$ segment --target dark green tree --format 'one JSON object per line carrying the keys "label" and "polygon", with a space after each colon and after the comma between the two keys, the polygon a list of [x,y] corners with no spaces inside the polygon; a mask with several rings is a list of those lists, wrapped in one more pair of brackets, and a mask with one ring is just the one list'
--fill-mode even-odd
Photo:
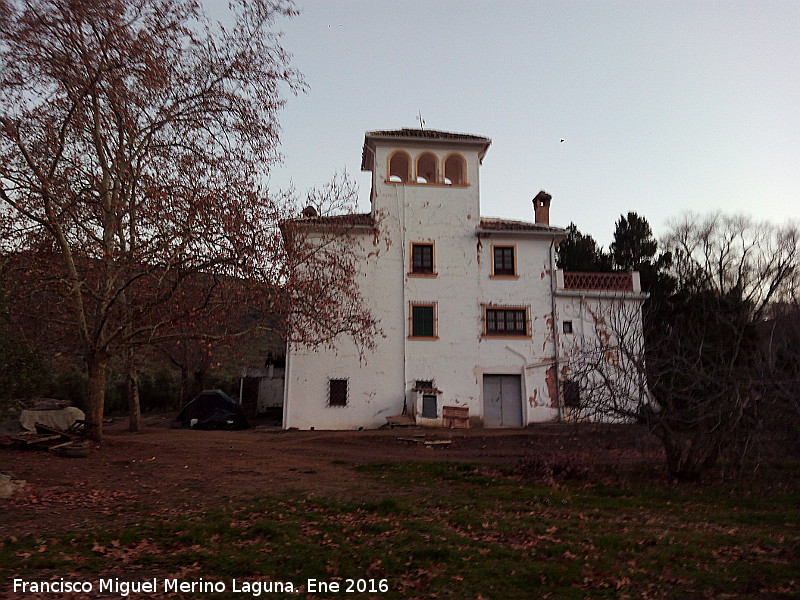
{"label": "dark green tree", "polygon": [[636,270],[641,264],[653,262],[657,251],[658,245],[653,236],[651,228],[647,220],[634,212],[628,212],[627,217],[622,215],[616,223],[616,227],[614,235],[614,240],[610,246],[610,251],[615,268],[627,271]]}
{"label": "dark green tree", "polygon": [[642,289],[655,297],[666,297],[675,290],[675,281],[667,272],[672,263],[672,256],[670,252],[658,253],[658,243],[653,236],[652,230],[647,220],[634,212],[628,212],[627,216],[621,215],[616,224],[614,239],[609,249],[614,268],[623,271],[639,271]]}
{"label": "dark green tree", "polygon": [[599,272],[610,271],[612,266],[611,258],[596,242],[591,235],[581,233],[572,221],[567,228],[567,234],[557,247],[557,267],[566,271],[577,272]]}

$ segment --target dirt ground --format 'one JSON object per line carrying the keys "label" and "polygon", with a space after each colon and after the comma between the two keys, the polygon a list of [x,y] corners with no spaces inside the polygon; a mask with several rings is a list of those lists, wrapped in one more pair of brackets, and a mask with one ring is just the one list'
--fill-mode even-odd
{"label": "dirt ground", "polygon": [[[0,471],[28,483],[22,491],[9,500],[0,500],[0,536],[70,532],[80,528],[103,529],[137,521],[238,504],[254,498],[292,491],[348,499],[366,498],[375,492],[375,481],[353,468],[364,463],[404,461],[447,461],[514,466],[527,457],[541,457],[608,470],[633,471],[659,468],[662,460],[658,443],[639,426],[583,426],[548,424],[513,430],[482,430],[405,429],[337,432],[317,431],[282,431],[262,426],[242,431],[198,431],[171,429],[169,416],[145,417],[143,431],[129,434],[125,418],[106,426],[104,443],[93,447],[88,458],[64,458],[53,452],[17,448],[7,437],[0,440]],[[414,438],[418,440],[452,440],[449,444],[431,446],[398,438]]]}

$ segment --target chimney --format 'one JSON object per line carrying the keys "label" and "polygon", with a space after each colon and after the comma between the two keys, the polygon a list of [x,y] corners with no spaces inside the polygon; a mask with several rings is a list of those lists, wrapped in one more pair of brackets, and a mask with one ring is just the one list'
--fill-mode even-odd
{"label": "chimney", "polygon": [[549,215],[550,203],[552,196],[543,190],[537,194],[533,200],[535,216],[535,222],[538,224],[549,225]]}

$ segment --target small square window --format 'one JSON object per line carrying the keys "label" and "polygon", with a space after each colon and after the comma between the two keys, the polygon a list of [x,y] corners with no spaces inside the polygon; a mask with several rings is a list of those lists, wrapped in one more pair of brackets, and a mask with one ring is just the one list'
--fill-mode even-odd
{"label": "small square window", "polygon": [[410,318],[410,337],[425,338],[436,338],[436,315],[435,304],[412,304]]}
{"label": "small square window", "polygon": [[523,336],[528,336],[527,310],[524,308],[485,308],[485,335],[492,335]]}
{"label": "small square window", "polygon": [[573,332],[573,326],[572,321],[563,321],[562,327],[564,335],[565,334],[572,334]]}
{"label": "small square window", "polygon": [[347,406],[348,384],[348,379],[329,379],[329,406]]}
{"label": "small square window", "polygon": [[434,248],[433,244],[422,244],[412,243],[411,262],[411,274],[434,274]]}
{"label": "small square window", "polygon": [[493,246],[493,276],[516,276],[515,251],[515,246]]}

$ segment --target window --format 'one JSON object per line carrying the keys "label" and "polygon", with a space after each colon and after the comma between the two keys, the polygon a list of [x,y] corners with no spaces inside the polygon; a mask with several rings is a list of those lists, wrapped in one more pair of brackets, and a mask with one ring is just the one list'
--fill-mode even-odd
{"label": "window", "polygon": [[347,406],[348,379],[329,379],[329,393],[328,406]]}
{"label": "window", "polygon": [[562,382],[562,388],[564,407],[571,408],[580,408],[580,388],[578,382],[570,380],[566,380]]}
{"label": "window", "polygon": [[434,274],[434,245],[429,243],[412,243],[411,256],[411,268],[410,273],[415,274]]}
{"label": "window", "polygon": [[573,332],[573,325],[572,321],[563,321],[562,328],[564,334],[572,334]]}
{"label": "window", "polygon": [[433,419],[437,417],[438,413],[438,405],[437,396],[433,394],[424,394],[422,398],[422,407],[421,416],[424,418],[429,418]]}
{"label": "window", "polygon": [[464,157],[459,154],[452,154],[447,156],[444,162],[444,183],[447,184],[462,185],[466,184],[466,165]]}
{"label": "window", "polygon": [[411,161],[410,157],[406,152],[400,151],[396,151],[389,157],[389,182],[408,183],[411,178]]}
{"label": "window", "polygon": [[493,246],[493,276],[516,276],[516,271],[515,246]]}
{"label": "window", "polygon": [[412,304],[410,308],[410,337],[415,338],[425,338],[436,339],[436,304]]}
{"label": "window", "polygon": [[528,336],[527,309],[523,308],[485,308],[485,335],[520,336]]}
{"label": "window", "polygon": [[416,380],[414,390],[418,392],[422,392],[422,397],[421,416],[424,418],[437,418],[438,414],[438,400],[437,395],[438,391],[434,387],[434,382],[431,380]]}
{"label": "window", "polygon": [[437,166],[438,161],[436,156],[431,153],[427,152],[418,156],[417,161],[417,183],[437,183],[438,179]]}

